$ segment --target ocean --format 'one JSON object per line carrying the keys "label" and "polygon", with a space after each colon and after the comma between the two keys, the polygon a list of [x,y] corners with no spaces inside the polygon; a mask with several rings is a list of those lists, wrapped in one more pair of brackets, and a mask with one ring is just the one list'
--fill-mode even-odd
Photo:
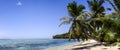
{"label": "ocean", "polygon": [[50,47],[58,46],[62,46],[63,45],[75,43],[76,41],[73,40],[69,41],[67,40],[69,39],[0,39],[0,50],[43,50]]}

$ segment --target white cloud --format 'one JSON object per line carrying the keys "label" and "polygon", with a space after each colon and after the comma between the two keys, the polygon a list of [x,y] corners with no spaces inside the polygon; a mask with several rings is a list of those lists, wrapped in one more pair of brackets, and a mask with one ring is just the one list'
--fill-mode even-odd
{"label": "white cloud", "polygon": [[19,0],[17,3],[18,6],[22,6],[23,5]]}

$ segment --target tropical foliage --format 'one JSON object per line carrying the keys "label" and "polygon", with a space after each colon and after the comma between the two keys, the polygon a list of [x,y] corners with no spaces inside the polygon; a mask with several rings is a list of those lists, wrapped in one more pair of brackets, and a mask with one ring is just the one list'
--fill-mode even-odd
{"label": "tropical foliage", "polygon": [[[115,44],[119,42],[120,42],[120,14],[119,16],[120,12],[120,1],[118,0],[113,0],[113,2],[110,0],[87,0],[86,2],[88,3],[89,7],[89,8],[91,11],[89,12],[84,10],[85,8],[85,6],[81,4],[80,5],[76,4],[78,3],[74,1],[70,3],[69,2],[67,8],[70,16],[68,17],[61,18],[62,22],[63,21],[60,25],[65,24],[69,24],[67,23],[71,24],[71,26],[68,32],[69,34],[69,39],[74,38],[78,40],[78,42],[81,38],[84,42],[84,40],[92,39],[96,40],[100,42],[104,42],[110,44]],[[111,14],[106,13],[106,12],[111,10],[111,8],[107,8],[103,6],[105,2],[107,2],[113,7],[114,11],[115,12],[111,12]]]}
{"label": "tropical foliage", "polygon": [[65,34],[54,35],[53,38],[54,39],[68,39],[69,37],[69,33],[63,33]]}

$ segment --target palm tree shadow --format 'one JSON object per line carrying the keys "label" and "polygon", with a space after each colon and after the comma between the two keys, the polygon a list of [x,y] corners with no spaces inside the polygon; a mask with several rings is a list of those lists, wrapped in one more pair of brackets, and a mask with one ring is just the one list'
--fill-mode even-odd
{"label": "palm tree shadow", "polygon": [[120,48],[117,49],[120,50]]}
{"label": "palm tree shadow", "polygon": [[[92,44],[94,45],[84,46],[84,44],[79,45],[79,46],[83,46],[83,47],[75,48],[71,50],[82,50],[85,49],[85,50],[90,50],[90,48],[94,47],[104,45],[104,46],[109,46],[108,44],[101,44],[101,43],[94,44],[94,43],[88,43],[88,44],[85,44],[85,45]],[[103,48],[103,49],[106,49],[106,48]],[[117,49],[120,50],[120,48]],[[77,46],[78,46],[78,45]]]}
{"label": "palm tree shadow", "polygon": [[98,46],[101,46],[103,44],[93,44],[95,45],[86,46],[78,48],[71,49],[74,50],[84,50],[82,49],[90,50],[90,48]]}

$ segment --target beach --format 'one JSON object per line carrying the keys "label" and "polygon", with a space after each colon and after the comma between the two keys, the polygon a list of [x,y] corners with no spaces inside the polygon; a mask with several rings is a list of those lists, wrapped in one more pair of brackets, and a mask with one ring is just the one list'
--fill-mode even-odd
{"label": "beach", "polygon": [[76,41],[72,41],[70,42],[66,39],[6,39],[2,40],[1,38],[0,43],[0,50],[120,50],[119,46],[120,46],[120,45],[113,46],[107,46],[101,45],[102,44],[96,41],[91,39],[86,41],[79,41],[81,42]]}
{"label": "beach", "polygon": [[46,50],[71,50],[73,46],[79,44],[81,42],[76,42],[74,43],[66,44],[59,46],[50,47],[45,49]]}
{"label": "beach", "polygon": [[46,49],[47,50],[120,50],[119,45],[113,46],[106,46],[102,45],[94,40],[87,40],[89,41],[85,41],[80,43],[80,42],[66,45],[60,46],[51,47]]}

